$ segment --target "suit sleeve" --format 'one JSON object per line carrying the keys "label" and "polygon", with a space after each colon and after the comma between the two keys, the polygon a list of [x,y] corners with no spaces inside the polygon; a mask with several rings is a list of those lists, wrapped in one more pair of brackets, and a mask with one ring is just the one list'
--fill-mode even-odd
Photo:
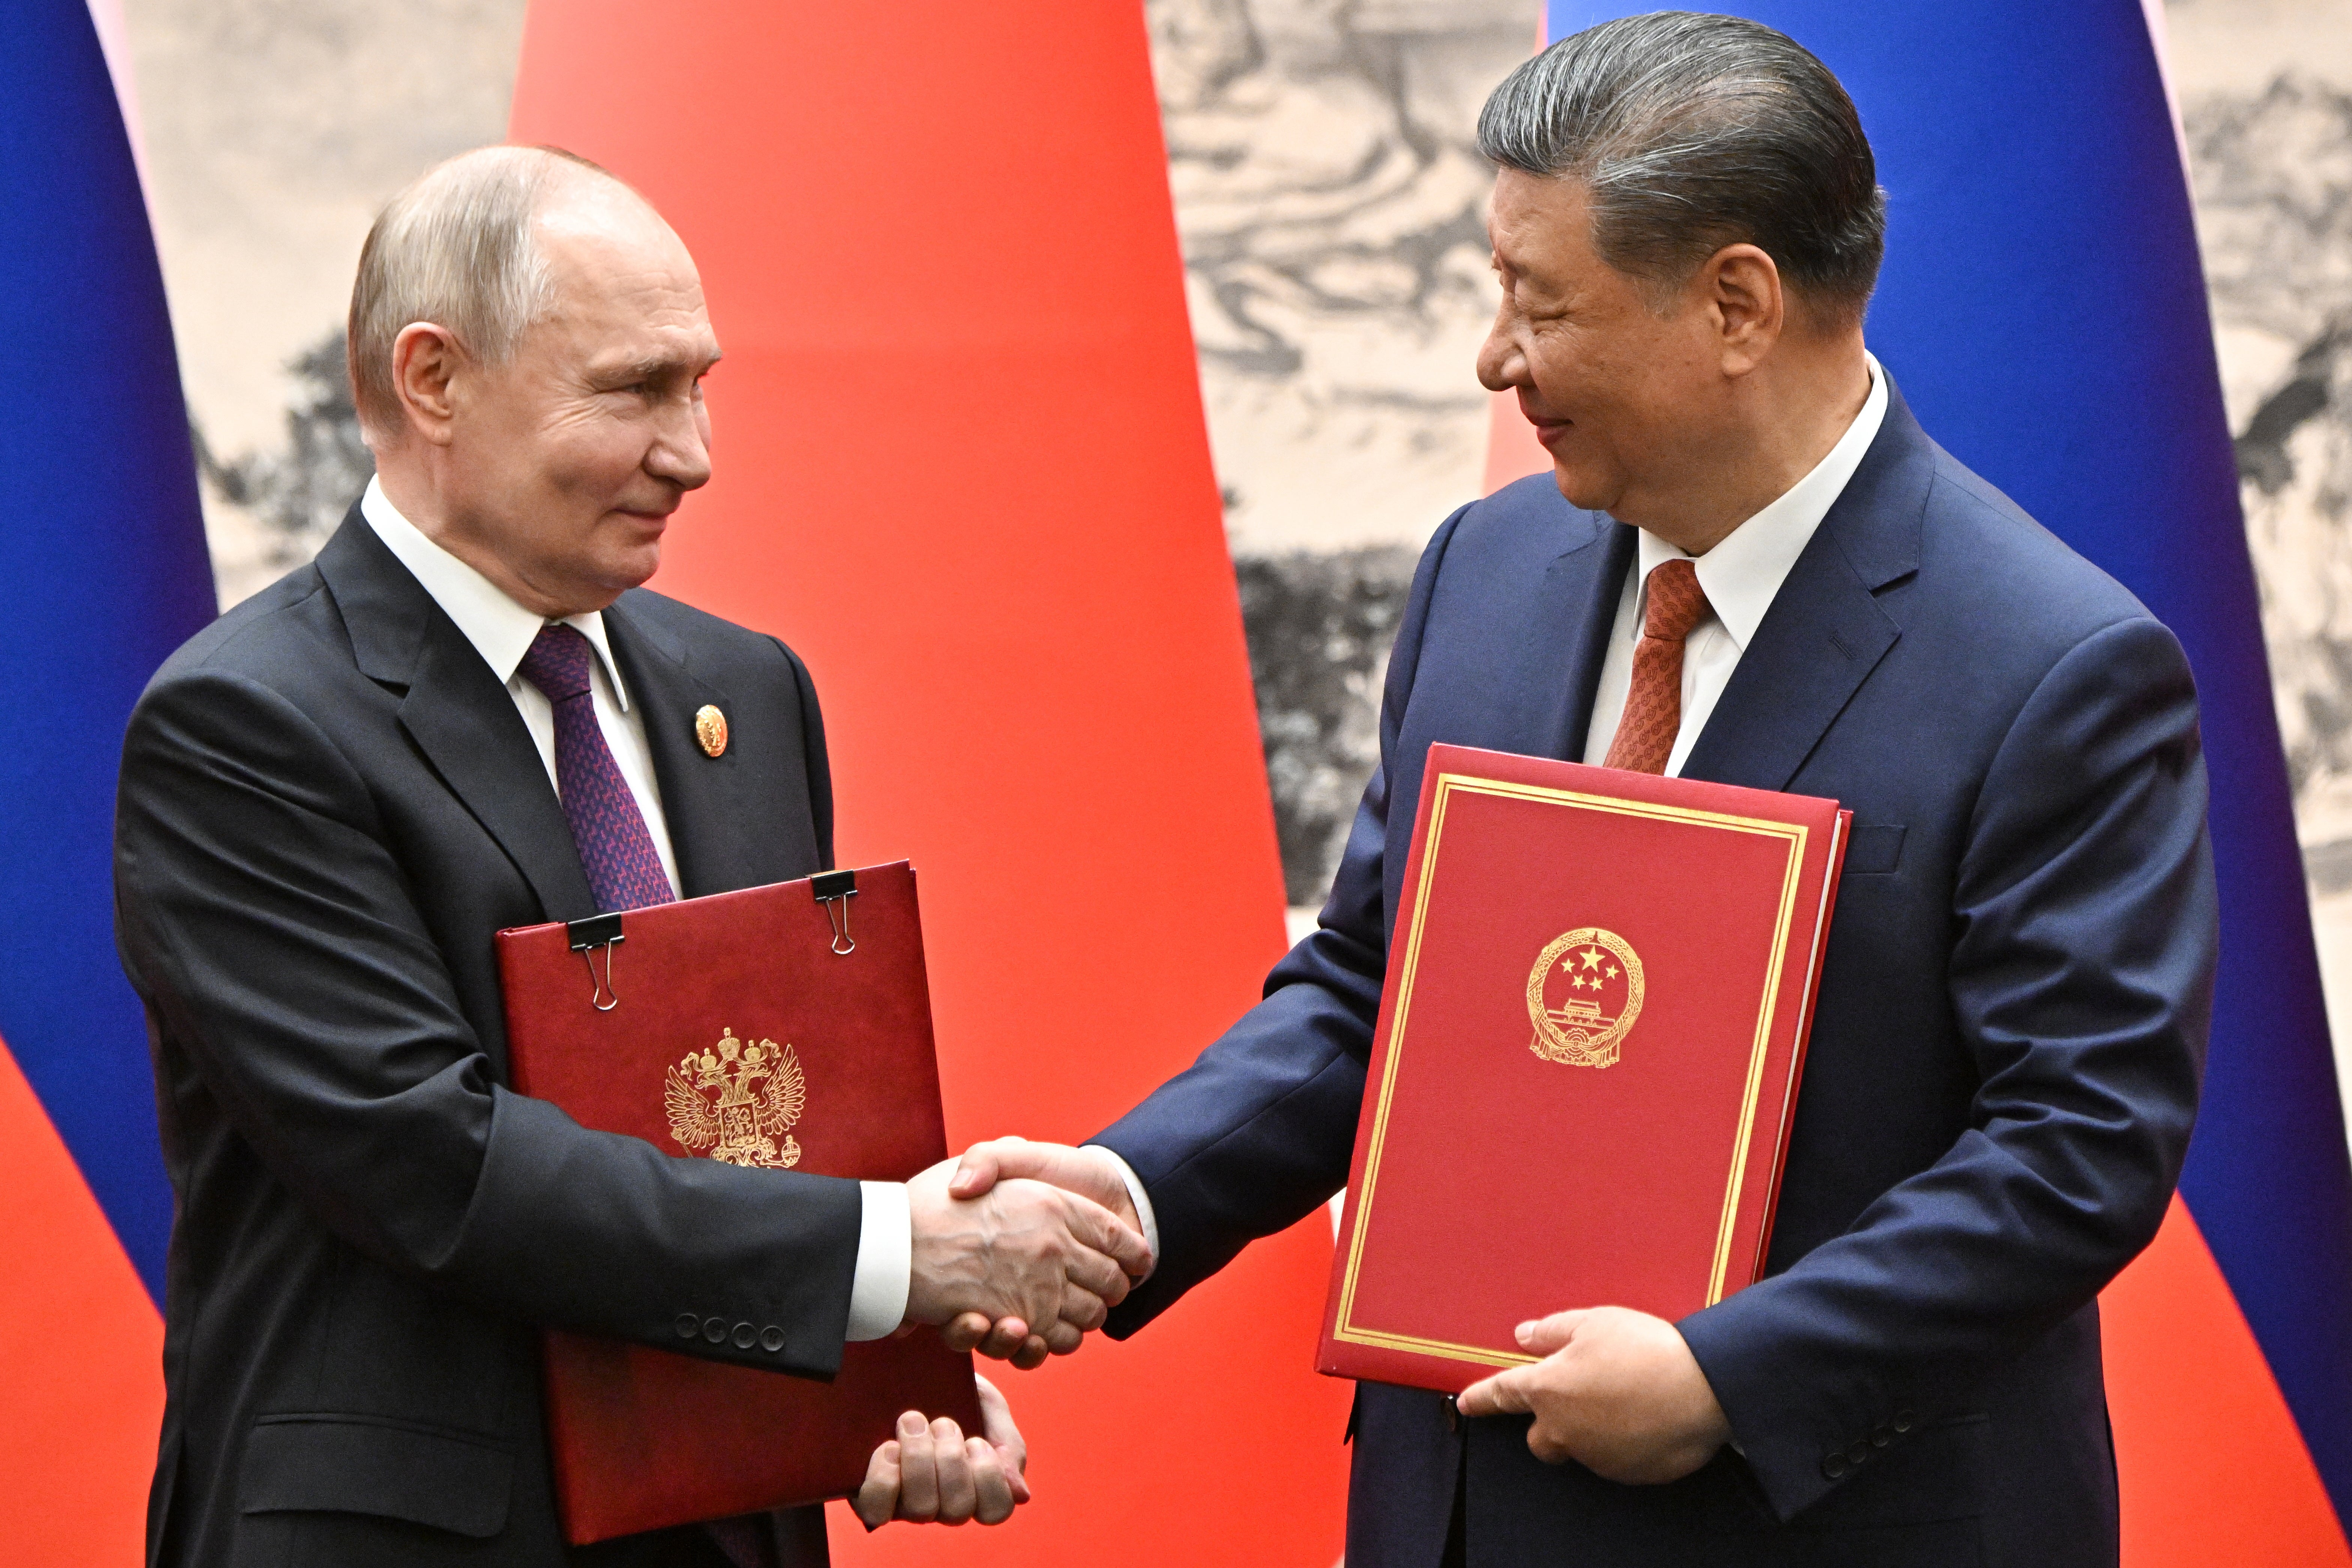
{"label": "suit sleeve", "polygon": [[2216,896],[2206,825],[2207,793],[2191,676],[2177,642],[2154,620],[2132,619],[2096,631],[2059,658],[2016,716],[1984,780],[1957,874],[1948,991],[1979,1077],[1968,1129],[1937,1163],[1884,1194],[1843,1233],[1785,1270],[1680,1323],[1769,1499],[1785,1519],[1860,1468],[1844,1456],[1966,1405],[1974,1379],[2082,1307],[2156,1235],[2179,1174],[2194,1118],[2216,958]]}
{"label": "suit sleeve", "polygon": [[[509,1317],[803,1375],[830,1377],[841,1357],[862,1208],[856,1183],[668,1157],[639,1140],[584,1130],[551,1104],[513,1094],[497,1083],[364,779],[319,728],[285,699],[244,676],[201,668],[160,677],[134,713],[126,741],[117,817],[117,918],[125,965],[158,1027],[160,1050],[186,1052],[202,1086],[270,1170],[339,1237],[377,1260]],[[720,1343],[683,1335],[689,1318],[720,1325]],[[782,1333],[777,1349],[759,1342],[771,1327]]]}
{"label": "suit sleeve", "polygon": [[1328,1200],[1347,1178],[1386,964],[1384,858],[1396,749],[1442,559],[1463,514],[1458,510],[1437,531],[1417,567],[1385,679],[1380,735],[1381,759],[1362,796],[1318,927],[1270,972],[1262,1000],[1187,1069],[1095,1139],[1126,1161],[1151,1197],[1161,1243],[1154,1272],[1111,1316],[1107,1329],[1117,1339],[1134,1332],[1256,1238],[1281,1231]]}

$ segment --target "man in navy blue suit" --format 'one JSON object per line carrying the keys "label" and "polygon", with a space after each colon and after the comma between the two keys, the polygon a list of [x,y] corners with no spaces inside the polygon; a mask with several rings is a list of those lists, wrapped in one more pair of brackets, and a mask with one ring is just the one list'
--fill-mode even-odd
{"label": "man in navy blue suit", "polygon": [[2134,598],[1931,441],[1864,343],[1863,317],[1883,249],[1885,200],[1855,110],[1827,68],[1784,36],[1730,17],[1667,14],[1610,23],[1555,44],[1498,88],[1481,118],[1481,145],[1499,169],[1490,226],[1504,300],[1478,367],[1488,387],[1514,389],[1557,468],[1463,509],[1440,526],[1420,565],[1387,674],[1381,753],[1318,929],[1272,972],[1265,999],[1183,1073],[1080,1151],[1006,1140],[967,1155],[961,1191],[1006,1174],[1045,1175],[1133,1215],[1153,1243],[1157,1269],[1110,1321],[1130,1334],[1245,1246],[1308,1215],[1345,1181],[1426,748],[1439,741],[1837,798],[1856,814],[1765,1280],[1679,1322],[1588,1301],[1519,1331],[1540,1362],[1491,1377],[1459,1398],[1368,1383],[1358,1392],[1348,1548],[1350,1568],[1488,1564],[2104,1564],[2116,1560],[2116,1493],[2095,1294],[2157,1232],[2189,1138],[2208,1022],[2217,931],[2195,690],[2178,643]]}

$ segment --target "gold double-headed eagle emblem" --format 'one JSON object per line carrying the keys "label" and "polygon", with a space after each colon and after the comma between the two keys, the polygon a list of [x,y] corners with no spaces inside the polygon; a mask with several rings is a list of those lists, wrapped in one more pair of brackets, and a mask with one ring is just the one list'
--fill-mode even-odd
{"label": "gold double-headed eagle emblem", "polygon": [[1528,1008],[1536,1031],[1530,1049],[1545,1060],[1578,1066],[1606,1068],[1619,1061],[1619,1047],[1632,1028],[1643,1006],[1645,987],[1642,963],[1633,947],[1615,932],[1588,926],[1570,931],[1544,946],[1532,967],[1527,987]]}
{"label": "gold double-headed eagle emblem", "polygon": [[765,1040],[740,1042],[727,1028],[712,1048],[688,1053],[665,1071],[665,1098],[672,1138],[690,1151],[709,1151],[709,1158],[743,1166],[786,1168],[797,1163],[802,1151],[789,1131],[803,1114],[806,1082],[793,1047]]}

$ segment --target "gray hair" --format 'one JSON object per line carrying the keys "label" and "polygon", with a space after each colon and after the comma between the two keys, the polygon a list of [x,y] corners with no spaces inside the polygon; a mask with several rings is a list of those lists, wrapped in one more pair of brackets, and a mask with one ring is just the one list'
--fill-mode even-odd
{"label": "gray hair", "polygon": [[1576,179],[1589,190],[1594,246],[1607,263],[1654,286],[1675,285],[1727,244],[1751,242],[1769,255],[1792,289],[1832,315],[1860,321],[1883,258],[1886,194],[1876,184],[1874,156],[1851,99],[1822,61],[1783,34],[1752,21],[1724,16],[1664,12],[1609,21],[1558,41],[1514,71],[1487,100],[1477,124],[1480,151],[1496,164],[1531,174]]}
{"label": "gray hair", "polygon": [[458,154],[429,170],[394,197],[374,222],[362,250],[348,320],[348,359],[357,410],[364,426],[382,432],[397,428],[402,414],[393,378],[393,349],[399,333],[413,323],[428,322],[446,328],[474,355],[489,364],[506,363],[524,331],[554,308],[554,282],[536,240],[534,219],[550,187],[580,170],[612,178],[590,161],[555,147],[494,146]]}

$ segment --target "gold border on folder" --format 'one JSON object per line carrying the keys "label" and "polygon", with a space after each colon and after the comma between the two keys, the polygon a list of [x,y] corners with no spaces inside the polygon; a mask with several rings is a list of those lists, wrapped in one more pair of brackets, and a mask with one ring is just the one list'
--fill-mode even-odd
{"label": "gold border on folder", "polygon": [[1404,963],[1399,976],[1389,1051],[1378,1091],[1360,1194],[1349,1237],[1333,1339],[1345,1342],[1497,1367],[1530,1363],[1533,1356],[1370,1328],[1354,1320],[1354,1299],[1402,1047],[1446,812],[1454,793],[1482,795],[1736,831],[1782,839],[1789,845],[1782,893],[1736,1132],[1706,1300],[1708,1306],[1721,1300],[1751,1141],[1809,830],[1799,825],[1452,773],[1439,774],[1418,884],[1414,889]]}

